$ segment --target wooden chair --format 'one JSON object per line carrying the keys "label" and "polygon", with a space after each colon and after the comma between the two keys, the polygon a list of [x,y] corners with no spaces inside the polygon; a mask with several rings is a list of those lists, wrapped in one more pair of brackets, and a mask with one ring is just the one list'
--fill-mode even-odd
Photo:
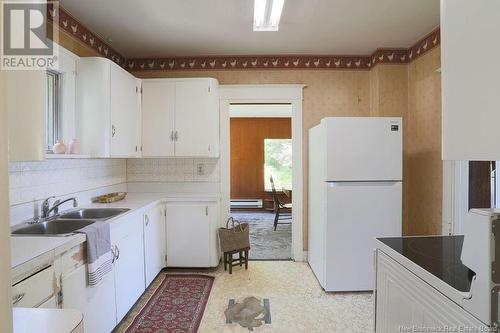
{"label": "wooden chair", "polygon": [[[270,176],[270,180],[272,189],[272,193],[274,204],[275,210],[274,229],[275,232],[278,224],[290,224],[293,222],[278,222],[281,220],[292,220],[292,204],[284,204],[280,199],[276,190],[273,178],[274,177]],[[283,193],[289,197],[289,190],[287,194],[283,189]]]}

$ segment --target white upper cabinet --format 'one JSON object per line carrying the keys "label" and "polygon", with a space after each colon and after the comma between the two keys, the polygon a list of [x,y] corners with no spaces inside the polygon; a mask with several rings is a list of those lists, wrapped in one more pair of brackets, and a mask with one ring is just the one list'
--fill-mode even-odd
{"label": "white upper cabinet", "polygon": [[166,157],[170,156],[187,157],[219,157],[219,103],[218,84],[217,80],[209,78],[192,78],[190,79],[147,79],[142,81],[143,89],[142,99],[143,117],[142,139],[143,145],[143,157]]}
{"label": "white upper cabinet", "polygon": [[142,85],[142,152],[143,156],[148,157],[155,157],[174,156],[174,143],[173,139],[174,131],[175,93],[175,82],[167,80],[143,80]]}
{"label": "white upper cabinet", "polygon": [[81,153],[97,157],[137,157],[140,153],[140,128],[141,114],[139,94],[140,90],[140,80],[136,78],[108,59],[96,57],[78,59],[77,86],[77,111],[76,120],[77,136],[81,143]]}
{"label": "white upper cabinet", "polygon": [[500,2],[489,0],[472,1],[468,0],[441,0],[442,95],[443,159],[448,160],[500,160],[500,132],[498,126],[500,122],[500,95],[498,85],[498,79],[500,75],[500,63],[497,58],[500,53],[500,45],[497,41],[500,34]]}
{"label": "white upper cabinet", "polygon": [[17,71],[5,71],[5,104],[8,114],[9,146],[9,161],[19,161],[42,160],[45,158],[45,142],[46,82],[47,80],[45,71],[26,70],[24,71],[19,70]]}
{"label": "white upper cabinet", "polygon": [[204,79],[200,80],[190,79],[176,82],[175,93],[175,150],[176,156],[207,156],[214,157],[218,156],[219,120],[219,106],[218,83],[215,79]]}

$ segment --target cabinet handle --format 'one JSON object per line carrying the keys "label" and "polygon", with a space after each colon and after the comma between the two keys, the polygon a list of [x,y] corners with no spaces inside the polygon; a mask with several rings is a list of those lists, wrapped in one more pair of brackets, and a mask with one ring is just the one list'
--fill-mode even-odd
{"label": "cabinet handle", "polygon": [[116,261],[119,259],[120,255],[120,251],[118,247],[118,246],[115,245],[116,255]]}
{"label": "cabinet handle", "polygon": [[149,219],[148,215],[145,215],[145,224],[147,227],[149,223]]}
{"label": "cabinet handle", "polygon": [[116,129],[114,125],[112,125],[112,137],[114,137],[116,133]]}
{"label": "cabinet handle", "polygon": [[208,215],[208,206],[206,206],[206,210],[205,211],[207,217]]}
{"label": "cabinet handle", "polygon": [[24,298],[25,294],[26,293],[21,293],[16,295],[12,298],[13,304],[14,305],[18,303]]}
{"label": "cabinet handle", "polygon": [[171,133],[170,137],[171,141],[174,141],[174,131],[171,131]]}
{"label": "cabinet handle", "polygon": [[116,260],[116,253],[114,244],[111,248],[112,256],[112,262],[113,264]]}
{"label": "cabinet handle", "polygon": [[174,134],[175,141],[178,141],[178,133],[179,132],[175,131],[175,136]]}

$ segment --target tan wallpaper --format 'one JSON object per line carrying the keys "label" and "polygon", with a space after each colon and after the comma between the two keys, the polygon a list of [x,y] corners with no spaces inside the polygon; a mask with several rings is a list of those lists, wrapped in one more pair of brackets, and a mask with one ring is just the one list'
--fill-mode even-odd
{"label": "tan wallpaper", "polygon": [[267,70],[257,71],[232,71],[207,71],[193,72],[189,71],[173,72],[137,72],[133,74],[141,78],[164,77],[192,77],[207,76],[217,78],[221,84],[293,84],[305,84],[303,106],[303,132],[304,186],[304,246],[307,250],[307,205],[308,195],[307,191],[308,159],[308,129],[318,124],[323,117],[330,116],[370,116],[370,73],[362,71],[301,70],[275,71]]}
{"label": "tan wallpaper", "polygon": [[404,132],[403,191],[403,234],[408,235],[440,234],[442,219],[442,172],[441,149],[441,96],[440,75],[436,71],[440,66],[440,48],[436,48],[408,65],[379,65],[370,72],[371,106],[371,116],[402,116]]}
{"label": "tan wallpaper", "polygon": [[[442,166],[440,157],[441,133],[440,90],[440,76],[435,70],[440,67],[440,51],[438,47],[407,65],[379,65],[370,71],[295,70],[196,71],[162,72],[135,72],[134,75],[144,78],[163,77],[215,77],[223,84],[305,84],[303,108],[304,168],[304,180],[307,180],[308,166],[308,129],[316,125],[325,116],[403,116],[404,128],[404,189],[403,230],[406,235],[439,233],[441,228]],[[60,44],[81,56],[95,55],[96,52],[61,32]],[[304,204],[304,248],[307,249],[307,183],[305,183]]]}
{"label": "tan wallpaper", "polygon": [[405,234],[411,235],[434,234],[441,234],[442,212],[442,171],[441,148],[441,75],[436,71],[440,66],[440,48],[436,48],[408,65],[409,82],[408,86],[409,98],[407,120],[407,131],[408,135],[406,147],[407,165],[406,183],[408,188],[405,199],[406,214],[403,225]]}

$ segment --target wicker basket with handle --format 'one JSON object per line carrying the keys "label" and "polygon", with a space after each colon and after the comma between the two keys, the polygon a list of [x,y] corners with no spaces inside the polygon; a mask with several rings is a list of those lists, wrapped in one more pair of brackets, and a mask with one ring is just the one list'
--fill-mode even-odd
{"label": "wicker basket with handle", "polygon": [[[218,232],[220,241],[221,248],[222,252],[228,252],[251,247],[250,246],[249,235],[249,225],[246,223],[242,223],[230,217],[226,223],[226,228],[219,228]],[[230,227],[230,223],[233,225]]]}

